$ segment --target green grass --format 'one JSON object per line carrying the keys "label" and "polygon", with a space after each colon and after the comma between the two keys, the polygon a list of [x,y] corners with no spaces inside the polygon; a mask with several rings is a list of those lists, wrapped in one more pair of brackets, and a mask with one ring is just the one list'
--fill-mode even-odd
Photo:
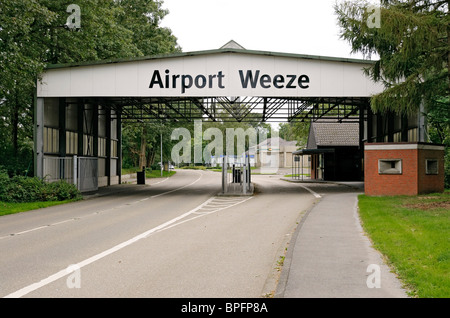
{"label": "green grass", "polygon": [[170,177],[172,176],[177,172],[172,170],[170,171],[163,171],[163,175],[161,177],[161,170],[154,170],[150,171],[146,171],[146,178],[153,178]]}
{"label": "green grass", "polygon": [[22,212],[24,212],[39,209],[68,203],[76,201],[77,200],[69,200],[65,201],[54,201],[42,202],[20,203],[11,203],[1,202],[0,200],[0,216]]}
{"label": "green grass", "polygon": [[379,250],[386,258],[410,292],[412,297],[429,298],[450,298],[450,192],[448,191],[443,194],[436,194],[413,196],[375,197],[359,196],[359,206],[361,219],[365,230],[371,239],[375,248]]}
{"label": "green grass", "polygon": [[[149,168],[147,171],[146,169],[146,178],[160,178],[161,176],[161,170],[151,170],[150,172]],[[131,174],[135,173],[139,171],[139,172],[142,171],[137,168],[124,168],[122,169],[122,173],[123,175],[127,174]],[[172,176],[177,172],[172,170],[170,172],[168,171],[163,171],[163,176],[161,177],[168,177]]]}
{"label": "green grass", "polygon": [[197,170],[205,170],[208,168],[204,166],[195,166],[189,165],[191,166],[185,166],[178,168],[181,169]]}

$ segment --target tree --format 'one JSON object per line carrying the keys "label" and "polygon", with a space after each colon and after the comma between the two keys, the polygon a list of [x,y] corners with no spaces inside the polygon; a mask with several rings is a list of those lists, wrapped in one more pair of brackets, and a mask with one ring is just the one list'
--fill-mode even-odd
{"label": "tree", "polygon": [[310,122],[292,122],[288,123],[279,123],[279,136],[284,139],[288,141],[294,140],[297,141],[297,147],[305,147],[307,143],[309,132]]}
{"label": "tree", "polygon": [[343,2],[335,7],[341,29],[341,37],[351,43],[353,52],[361,52],[368,56],[378,54],[380,59],[366,70],[373,80],[383,82],[386,87],[386,91],[371,97],[371,106],[374,111],[392,111],[398,114],[423,112],[427,116],[429,136],[430,141],[446,145],[446,187],[450,187],[450,98],[450,18],[448,13],[450,1],[446,0],[382,0],[380,10],[380,27],[374,27],[372,23],[367,23],[373,14],[373,10],[369,6],[367,1]]}
{"label": "tree", "polygon": [[[449,95],[450,75],[449,71],[450,57],[450,20],[448,14],[449,1],[427,0],[382,0],[380,10],[380,27],[375,27],[369,22],[373,14],[367,1],[347,1],[335,6],[341,32],[341,37],[351,43],[353,52],[361,52],[366,55],[378,54],[380,58],[374,65],[366,70],[373,80],[383,82],[387,88],[384,92],[376,95],[371,99],[371,106],[376,111],[385,111],[390,110],[399,114],[404,113],[413,113],[418,111],[422,102],[431,107],[439,100]],[[448,99],[444,104],[449,107]]]}
{"label": "tree", "polygon": [[117,2],[123,13],[118,16],[119,24],[125,26],[127,29],[132,31],[132,40],[144,56],[180,52],[181,50],[177,43],[177,38],[171,33],[170,29],[160,27],[160,22],[169,12],[162,8],[162,1],[134,0],[121,0]]}
{"label": "tree", "polygon": [[[68,3],[63,1],[45,0],[1,0],[0,8],[0,136],[5,137],[0,140],[0,166],[12,161],[11,157],[22,158],[21,147],[26,147],[31,154],[30,142],[33,134],[32,115],[36,80],[48,63],[56,64],[133,57],[154,54],[168,53],[180,50],[170,30],[159,26],[160,21],[168,12],[161,8],[162,1],[134,0],[79,0],[75,3],[81,8],[81,30],[71,31],[64,27],[69,15],[66,11]],[[23,167],[15,167],[17,172],[26,169]]]}

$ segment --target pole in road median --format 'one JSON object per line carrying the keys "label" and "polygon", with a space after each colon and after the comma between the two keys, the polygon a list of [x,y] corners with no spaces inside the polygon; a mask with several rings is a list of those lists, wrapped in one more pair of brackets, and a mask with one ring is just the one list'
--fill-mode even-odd
{"label": "pole in road median", "polygon": [[222,194],[224,194],[228,191],[226,191],[227,183],[227,156],[225,155],[223,156],[222,173]]}

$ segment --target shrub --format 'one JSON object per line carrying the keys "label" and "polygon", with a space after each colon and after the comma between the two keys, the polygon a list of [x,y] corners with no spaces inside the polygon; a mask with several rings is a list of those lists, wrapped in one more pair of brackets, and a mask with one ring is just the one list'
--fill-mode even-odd
{"label": "shrub", "polygon": [[79,199],[81,195],[77,188],[73,185],[62,180],[52,183],[48,183],[36,177],[15,176],[10,179],[5,170],[0,171],[0,201],[6,202],[17,203],[44,201],[61,201],[75,199]]}
{"label": "shrub", "polygon": [[[60,180],[60,181],[52,183],[48,183],[47,186],[48,191],[52,196],[52,198],[58,200],[56,201],[61,201],[73,199],[77,199],[81,198],[81,195],[75,185],[67,183],[66,181],[62,180]],[[50,201],[52,200],[47,200]]]}
{"label": "shrub", "polygon": [[45,186],[44,182],[36,177],[32,177],[14,176],[8,186],[5,194],[6,196],[3,201],[10,202],[25,202],[46,201],[42,199],[42,193]]}

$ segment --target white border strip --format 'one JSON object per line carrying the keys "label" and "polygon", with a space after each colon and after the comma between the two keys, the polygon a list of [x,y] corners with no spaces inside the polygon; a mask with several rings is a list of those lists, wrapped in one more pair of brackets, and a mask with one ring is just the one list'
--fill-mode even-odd
{"label": "white border strip", "polygon": [[376,144],[372,145],[368,144],[365,144],[364,149],[367,150],[414,150],[418,149],[425,150],[441,150],[443,151],[445,147],[443,146],[438,145],[416,144]]}

